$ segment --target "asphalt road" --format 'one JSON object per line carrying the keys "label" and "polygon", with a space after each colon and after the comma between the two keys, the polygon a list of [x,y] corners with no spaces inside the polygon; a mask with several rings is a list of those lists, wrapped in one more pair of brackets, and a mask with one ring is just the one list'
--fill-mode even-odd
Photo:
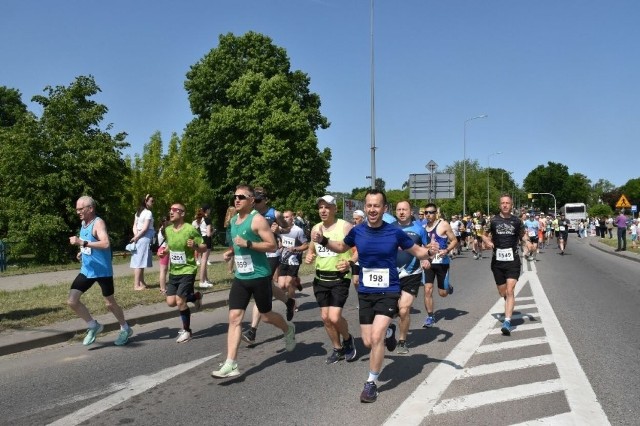
{"label": "asphalt road", "polygon": [[[238,360],[242,376],[220,381],[208,375],[225,359],[227,309],[205,311],[193,315],[194,340],[185,344],[175,344],[180,318],[137,326],[129,346],[113,347],[114,333],[100,336],[96,344],[88,348],[75,341],[0,358],[2,423],[15,425],[50,424],[134,424],[145,425],[206,424],[404,424],[517,424],[539,420],[547,424],[637,424],[640,387],[639,371],[640,323],[636,312],[640,297],[638,263],[604,254],[574,238],[566,256],[559,256],[556,249],[545,250],[534,265],[527,264],[519,283],[513,336],[504,338],[498,331],[503,302],[498,299],[487,259],[474,261],[468,254],[454,261],[452,277],[456,293],[445,299],[435,296],[437,324],[431,329],[421,328],[424,311],[421,296],[414,304],[409,355],[387,354],[379,385],[380,395],[375,404],[360,404],[359,396],[368,371],[368,352],[357,339],[358,359],[353,363],[324,364],[330,347],[310,288],[299,296],[300,311],[294,318],[298,333],[296,351],[286,354],[280,332],[267,325],[260,326],[257,345],[251,349],[242,343]],[[355,336],[359,336],[355,293],[351,295],[344,312]],[[284,306],[275,301],[275,311],[284,312]]]}

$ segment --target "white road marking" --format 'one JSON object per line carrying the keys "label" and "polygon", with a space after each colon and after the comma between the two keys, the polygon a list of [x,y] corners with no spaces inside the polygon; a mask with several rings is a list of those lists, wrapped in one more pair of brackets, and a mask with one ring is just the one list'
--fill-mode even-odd
{"label": "white road marking", "polygon": [[433,408],[432,413],[434,415],[475,408],[487,405],[500,403],[518,400],[533,396],[542,395],[563,391],[563,385],[560,379],[553,379],[544,381],[502,388],[471,394],[467,394],[459,397],[443,400]]}
{"label": "white road marking", "polygon": [[575,426],[575,420],[571,413],[565,413],[554,416],[547,417],[525,422],[519,423],[510,426],[539,426],[543,425],[564,426]]}
{"label": "white road marking", "polygon": [[[540,322],[536,322],[538,323],[528,323],[512,327],[512,334],[523,331],[527,331],[537,329],[543,328],[543,324]],[[489,333],[492,334],[502,334],[500,327],[494,329]]]}
{"label": "white road marking", "polygon": [[127,384],[126,388],[119,391],[92,404],[82,408],[50,424],[53,426],[64,426],[77,425],[101,413],[126,401],[131,398],[165,382],[202,364],[220,355],[220,353],[214,355],[198,359],[190,362],[177,365],[160,371],[152,375],[138,376],[130,379]]}
{"label": "white road marking", "polygon": [[532,357],[506,361],[488,364],[484,364],[464,369],[462,376],[464,377],[479,376],[528,368],[551,364],[554,362],[552,355],[542,355],[540,356]]}
{"label": "white road marking", "polygon": [[[496,326],[496,319],[491,315],[497,312],[502,312],[504,308],[504,300],[500,298],[451,352],[446,358],[447,362],[440,363],[431,373],[399,407],[388,418],[384,424],[404,426],[421,424],[439,400],[441,396],[455,378],[461,373],[462,369],[489,333]],[[525,280],[521,278],[516,285],[515,294],[517,295],[524,285]]]}
{"label": "white road marking", "polygon": [[565,393],[576,424],[608,425],[610,423],[599,402],[563,330],[540,283],[535,266],[533,264],[533,273],[528,277],[532,293],[538,305],[538,309],[544,321],[545,329],[560,377],[565,387]]}
{"label": "white road marking", "polygon": [[514,340],[513,339],[498,343],[490,344],[483,345],[477,348],[477,353],[486,353],[499,351],[508,349],[512,349],[535,345],[546,344],[548,339],[544,336],[540,337],[531,338]]}
{"label": "white road marking", "polygon": [[[403,403],[386,420],[385,425],[419,425],[430,415],[463,410],[508,400],[523,399],[535,395],[564,391],[571,411],[563,414],[534,420],[520,424],[524,425],[565,424],[582,424],[605,425],[610,424],[596,397],[586,376],[562,329],[538,278],[534,263],[530,271],[522,274],[515,289],[516,297],[527,281],[530,286],[536,305],[526,307],[537,307],[539,312],[513,315],[513,318],[530,318],[543,319],[546,336],[541,338],[510,340],[506,342],[480,346],[488,334],[496,333],[496,318],[501,317],[495,312],[502,312],[504,305],[503,299],[499,299],[496,303],[451,352],[447,357],[447,363],[440,363]],[[550,345],[552,355],[521,360],[516,364],[517,368],[555,363],[560,378],[542,382],[527,384],[481,392],[440,401],[441,396],[453,381],[466,376],[489,374],[500,368],[502,363],[483,365],[471,368],[463,368],[474,353],[492,351],[545,343]],[[540,328],[539,322],[516,328],[514,332]],[[516,305],[519,310],[524,307]]]}

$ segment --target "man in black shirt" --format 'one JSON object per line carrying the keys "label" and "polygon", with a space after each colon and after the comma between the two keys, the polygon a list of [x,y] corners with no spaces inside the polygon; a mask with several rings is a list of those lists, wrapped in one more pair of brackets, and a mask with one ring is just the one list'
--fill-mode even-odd
{"label": "man in black shirt", "polygon": [[493,217],[490,222],[489,233],[482,236],[487,247],[493,250],[493,255],[491,263],[491,267],[499,293],[505,300],[505,316],[501,330],[504,335],[510,335],[511,329],[511,318],[515,303],[514,290],[521,271],[521,263],[518,251],[518,242],[524,237],[524,227],[522,221],[517,217],[512,215],[513,202],[510,194],[503,194],[500,198],[500,214]]}

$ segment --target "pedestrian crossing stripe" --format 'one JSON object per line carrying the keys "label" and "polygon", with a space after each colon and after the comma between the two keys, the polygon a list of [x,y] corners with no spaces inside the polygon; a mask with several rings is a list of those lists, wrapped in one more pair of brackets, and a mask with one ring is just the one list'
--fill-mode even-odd
{"label": "pedestrian crossing stripe", "polygon": [[622,194],[616,204],[616,208],[631,208],[631,204],[630,203],[624,194]]}

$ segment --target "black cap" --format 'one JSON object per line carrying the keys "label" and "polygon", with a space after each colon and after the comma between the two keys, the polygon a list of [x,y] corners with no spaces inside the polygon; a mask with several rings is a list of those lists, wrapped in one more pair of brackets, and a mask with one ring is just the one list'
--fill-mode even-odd
{"label": "black cap", "polygon": [[207,204],[203,204],[201,207],[202,210],[205,211],[210,210],[210,206]]}

